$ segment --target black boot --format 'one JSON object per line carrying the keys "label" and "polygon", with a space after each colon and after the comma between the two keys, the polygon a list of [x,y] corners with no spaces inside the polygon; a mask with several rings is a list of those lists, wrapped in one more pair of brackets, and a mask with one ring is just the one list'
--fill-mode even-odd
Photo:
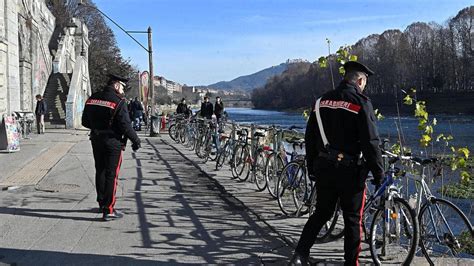
{"label": "black boot", "polygon": [[291,266],[301,265],[304,266],[308,266],[310,265],[309,261],[309,257],[308,256],[304,256],[295,251],[295,252],[288,265]]}

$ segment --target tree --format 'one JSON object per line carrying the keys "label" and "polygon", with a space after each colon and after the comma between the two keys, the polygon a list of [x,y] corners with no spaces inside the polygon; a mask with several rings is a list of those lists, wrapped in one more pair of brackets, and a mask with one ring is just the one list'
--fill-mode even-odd
{"label": "tree", "polygon": [[[450,98],[449,93],[474,96],[474,6],[463,9],[454,17],[447,20],[444,24],[417,22],[410,24],[404,31],[396,30],[387,30],[380,34],[373,34],[361,39],[349,48],[352,54],[357,56],[359,61],[365,63],[377,73],[369,79],[367,90],[375,105],[380,104],[390,104],[395,107],[396,99],[400,100],[404,97],[402,91],[415,87],[421,95],[429,95],[433,98],[439,98],[439,93],[444,93],[446,100]],[[341,55],[337,53],[319,59],[311,64],[305,69],[289,69],[281,74],[268,80],[264,87],[254,91],[252,95],[252,102],[256,108],[273,109],[295,109],[308,107],[313,101],[315,97],[332,88],[329,66],[333,73],[337,73],[340,66],[336,62]],[[453,112],[473,112],[472,107],[466,107],[462,109],[453,109]],[[442,111],[447,112],[449,108],[445,107]],[[327,68],[320,68],[321,64]],[[335,75],[335,81],[339,77]]]}
{"label": "tree", "polygon": [[[64,29],[69,21],[74,17],[80,18],[89,29],[89,38],[90,42],[88,58],[89,58],[89,74],[93,93],[106,85],[107,79],[106,77],[108,73],[112,73],[131,78],[136,75],[137,69],[130,64],[130,61],[123,58],[117,44],[113,33],[106,23],[103,17],[95,8],[78,7],[79,0],[47,0],[46,4],[56,18],[56,28],[55,32],[58,34]],[[84,4],[97,8],[91,0],[84,0]]]}

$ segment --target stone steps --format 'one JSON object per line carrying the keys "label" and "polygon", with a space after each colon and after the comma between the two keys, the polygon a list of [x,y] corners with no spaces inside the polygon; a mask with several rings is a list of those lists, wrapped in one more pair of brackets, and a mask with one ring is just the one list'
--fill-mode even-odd
{"label": "stone steps", "polygon": [[47,115],[45,115],[45,128],[65,128],[66,121],[65,123],[66,114],[65,105],[70,84],[70,74],[64,73],[54,73],[50,75],[45,91],[44,96],[48,109]]}

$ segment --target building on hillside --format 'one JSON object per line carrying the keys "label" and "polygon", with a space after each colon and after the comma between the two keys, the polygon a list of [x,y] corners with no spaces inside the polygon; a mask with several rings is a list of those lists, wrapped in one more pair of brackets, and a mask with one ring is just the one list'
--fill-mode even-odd
{"label": "building on hillside", "polygon": [[154,86],[160,86],[164,87],[167,91],[168,96],[169,95],[171,95],[174,93],[181,93],[182,91],[182,85],[176,82],[169,80],[168,81],[165,77],[159,76],[155,76],[154,79]]}
{"label": "building on hillside", "polygon": [[168,90],[168,95],[172,95],[174,93],[181,93],[182,91],[182,85],[176,82],[168,80],[166,86],[167,92]]}
{"label": "building on hillside", "polygon": [[164,77],[160,76],[155,76],[154,79],[154,87],[162,86],[162,87],[166,88],[167,86],[167,81]]}
{"label": "building on hillside", "polygon": [[182,90],[182,92],[188,94],[195,93],[196,91],[196,90],[194,86],[191,86],[183,85]]}

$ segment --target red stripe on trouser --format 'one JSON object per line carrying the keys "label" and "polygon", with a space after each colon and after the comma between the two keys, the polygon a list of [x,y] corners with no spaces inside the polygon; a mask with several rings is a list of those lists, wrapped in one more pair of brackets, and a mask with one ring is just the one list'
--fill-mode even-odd
{"label": "red stripe on trouser", "polygon": [[360,211],[359,229],[360,231],[359,236],[360,234],[359,244],[356,257],[356,265],[359,265],[359,260],[358,262],[360,252],[362,251],[361,245],[363,234],[362,222],[364,209],[366,198],[366,188],[364,188],[364,190],[362,200],[362,205]]}
{"label": "red stripe on trouser", "polygon": [[115,198],[116,192],[118,177],[120,170],[121,166],[122,158],[123,151],[120,152],[119,160],[117,165],[116,172],[114,180],[114,189],[112,197],[112,201],[110,205],[108,206],[109,212],[109,213],[113,213],[114,206],[116,201],[116,196]]}

